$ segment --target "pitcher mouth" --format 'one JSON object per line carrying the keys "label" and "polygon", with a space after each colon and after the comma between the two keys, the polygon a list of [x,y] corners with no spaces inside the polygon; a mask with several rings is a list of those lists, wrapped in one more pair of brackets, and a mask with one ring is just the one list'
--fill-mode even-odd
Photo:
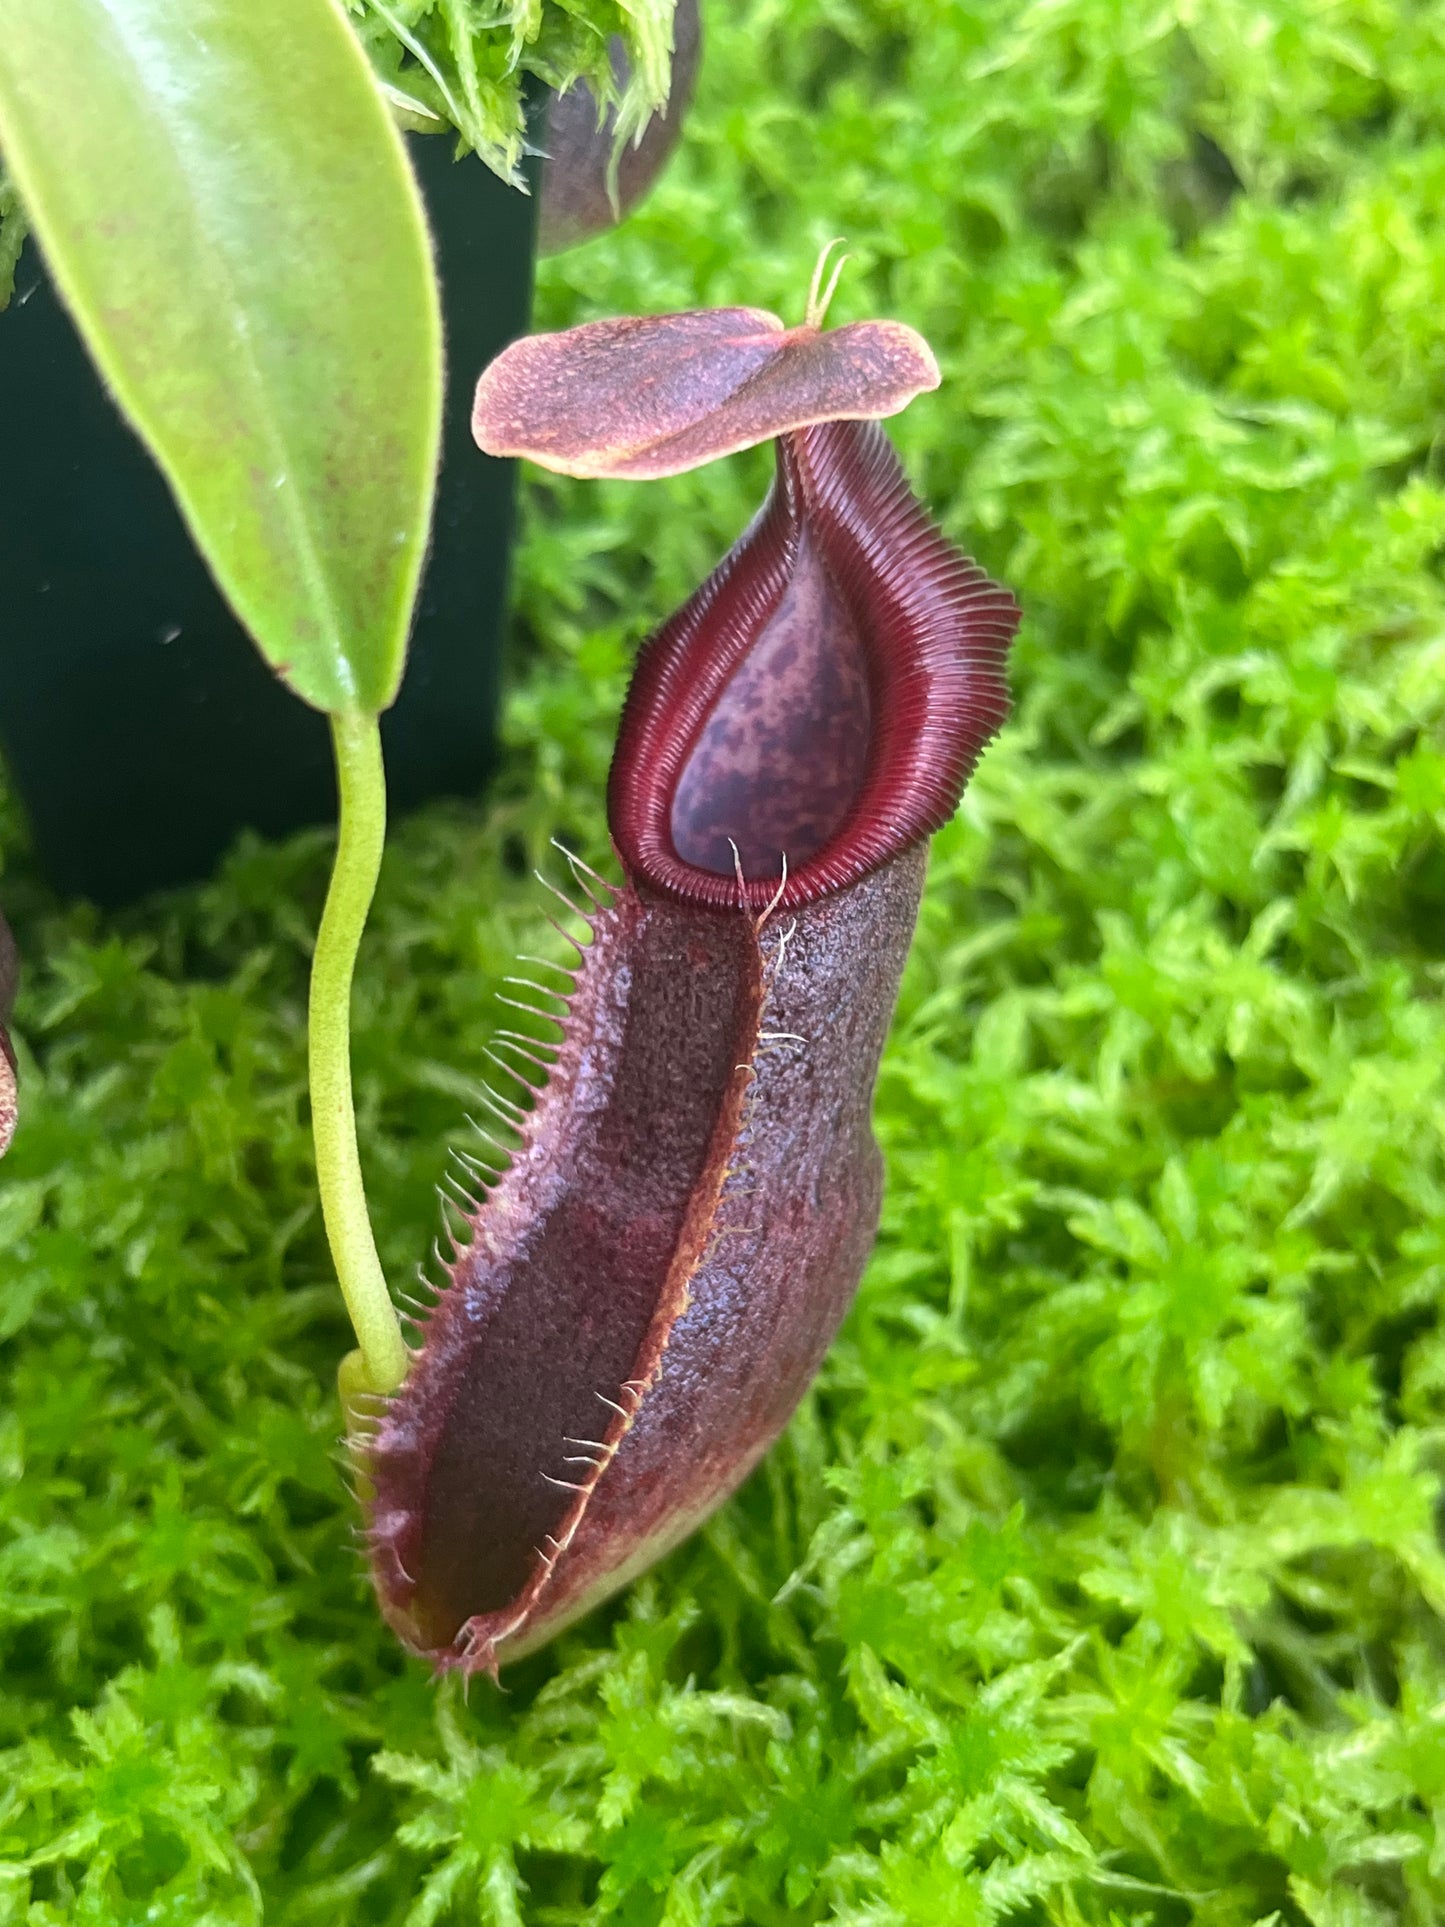
{"label": "pitcher mouth", "polygon": [[947,541],[911,492],[887,437],[875,422],[848,420],[808,426],[779,438],[777,476],[764,508],[723,565],[644,648],[625,707],[608,790],[609,823],[628,875],[679,901],[717,906],[793,907],[845,888],[947,821],[982,749],[1007,716],[1004,660],[1019,617],[1015,599]]}

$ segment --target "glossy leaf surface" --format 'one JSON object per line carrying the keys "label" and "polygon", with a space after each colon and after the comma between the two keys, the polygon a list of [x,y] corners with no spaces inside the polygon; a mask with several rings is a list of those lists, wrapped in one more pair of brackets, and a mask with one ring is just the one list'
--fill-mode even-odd
{"label": "glossy leaf surface", "polygon": [[271,666],[308,702],[328,711],[383,709],[396,694],[427,531],[440,425],[440,327],[425,224],[406,158],[358,45],[333,0],[0,0],[0,141],[56,280],[100,369],[167,476],[202,552]]}

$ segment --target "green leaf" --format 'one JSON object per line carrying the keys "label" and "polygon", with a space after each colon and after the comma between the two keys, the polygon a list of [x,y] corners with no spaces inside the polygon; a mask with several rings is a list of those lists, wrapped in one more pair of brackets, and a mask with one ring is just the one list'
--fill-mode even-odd
{"label": "green leaf", "polygon": [[303,699],[327,711],[383,709],[395,696],[426,538],[440,429],[440,325],[424,217],[404,154],[361,51],[331,0],[48,0],[0,0],[0,142],[59,286],[95,360],[168,478],[200,549],[269,663]]}

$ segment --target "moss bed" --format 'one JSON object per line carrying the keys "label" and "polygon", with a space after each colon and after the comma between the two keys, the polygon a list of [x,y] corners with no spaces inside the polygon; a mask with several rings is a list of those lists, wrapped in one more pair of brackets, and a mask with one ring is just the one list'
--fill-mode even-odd
{"label": "moss bed", "polygon": [[[797,315],[817,245],[843,233],[854,250],[833,315],[896,314],[935,342],[946,380],[896,425],[919,492],[1024,602],[1014,717],[943,834],[877,1104],[890,1175],[884,1230],[854,1314],[785,1442],[720,1518],[642,1584],[468,1702],[401,1657],[369,1601],[337,1455],[332,1369],[347,1340],[311,1193],[301,1037],[306,960],[326,871],[326,835],[239,847],[216,882],[107,919],[48,897],[7,814],[3,891],[30,965],[18,1017],[28,1110],[0,1182],[0,1922],[429,1923],[935,1927],[1432,1923],[1445,1916],[1445,1561],[1441,1549],[1445,878],[1445,9],[1398,0],[737,0],[710,8],[703,90],[678,165],[626,229],[543,269],[537,322],[740,299]],[[542,942],[554,834],[605,862],[600,790],[630,652],[740,529],[766,482],[762,455],[652,488],[529,481],[503,777],[484,806],[435,808],[397,827],[361,972],[356,1053],[365,1147],[388,1274],[404,1282],[437,1232],[436,1180],[476,1096],[499,976]]]}

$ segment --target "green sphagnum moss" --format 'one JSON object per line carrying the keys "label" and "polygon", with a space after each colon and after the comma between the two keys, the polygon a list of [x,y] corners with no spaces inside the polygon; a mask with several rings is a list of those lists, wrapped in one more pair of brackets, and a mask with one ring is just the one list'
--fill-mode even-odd
{"label": "green sphagnum moss", "polygon": [[[625,137],[641,129],[668,95],[674,0],[345,0],[346,8],[394,102],[421,127],[449,126],[498,173],[518,180],[527,137],[525,83],[528,76],[559,90],[582,81],[602,105],[616,106],[618,135]],[[615,37],[629,57],[626,81],[619,86],[613,67],[610,43]]]}
{"label": "green sphagnum moss", "polygon": [[[920,492],[1024,601],[1015,718],[943,834],[878,1102],[891,1179],[883,1236],[853,1317],[786,1441],[717,1522],[618,1602],[466,1704],[402,1659],[369,1604],[337,1461],[332,1368],[348,1341],[314,1205],[303,1097],[305,967],[327,865],[324,835],[238,849],[218,882],[106,921],[48,898],[8,817],[5,898],[31,964],[18,1019],[28,1111],[1,1180],[0,1920],[18,1923],[482,1923],[512,1927],[993,1927],[1424,1927],[1445,1917],[1445,1565],[1438,1525],[1445,1393],[1445,844],[1445,11],[1409,0],[740,0],[710,9],[701,102],[676,170],[625,230],[544,269],[537,322],[744,299],[795,313],[820,242],[845,233],[854,252],[833,315],[897,314],[934,341],[946,383],[896,424]],[[401,1283],[436,1231],[433,1185],[476,1092],[500,974],[548,939],[534,865],[555,833],[602,857],[601,780],[630,650],[741,527],[766,478],[762,455],[647,488],[529,482],[505,777],[487,809],[434,809],[396,829],[358,979],[356,1082],[384,1266]]]}

